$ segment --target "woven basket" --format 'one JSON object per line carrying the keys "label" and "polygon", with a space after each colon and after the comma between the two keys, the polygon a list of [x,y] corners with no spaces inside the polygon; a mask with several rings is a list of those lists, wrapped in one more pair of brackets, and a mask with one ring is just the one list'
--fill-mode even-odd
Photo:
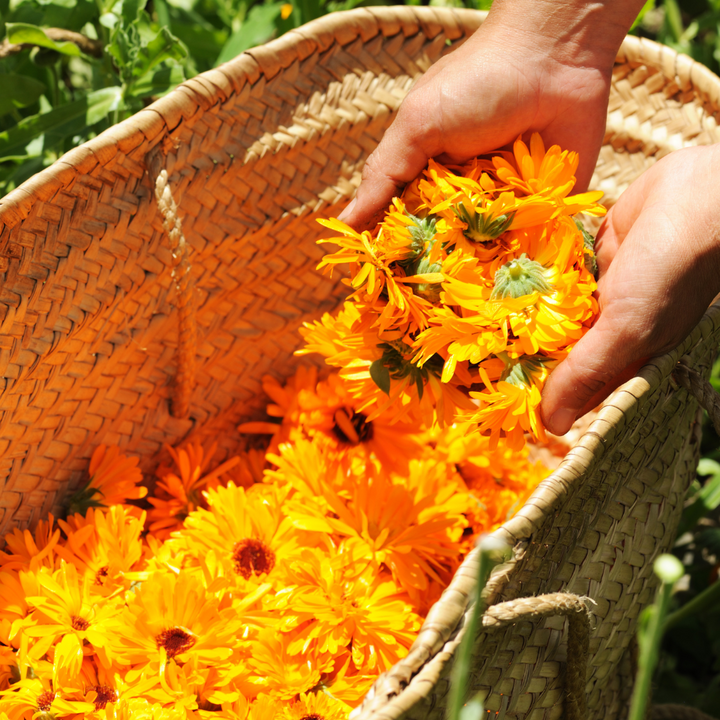
{"label": "woven basket", "polygon": [[[469,36],[484,19],[481,12],[416,7],[368,8],[327,16],[190,81],[145,110],[70,153],[0,201],[0,366],[3,378],[0,423],[0,530],[29,525],[62,506],[97,443],[113,443],[142,458],[146,470],[166,443],[218,437],[226,454],[238,447],[237,424],[256,415],[263,403],[259,378],[270,372],[281,378],[292,373],[299,324],[337,306],[344,288],[317,273],[316,217],[337,214],[356,189],[364,160],[376,145],[415,78]],[[584,684],[590,717],[605,720],[621,716],[629,687],[629,648],[639,611],[654,595],[651,560],[671,545],[683,499],[698,456],[697,403],[670,378],[678,359],[705,373],[720,338],[720,308],[713,309],[679,349],[649,364],[611,399],[559,469],[544,482],[521,512],[496,533],[514,546],[514,561],[492,575],[491,603],[561,591],[591,598],[594,617]],[[605,141],[592,185],[605,191],[608,203],[656,159],[679,147],[719,141],[720,81],[699,64],[651,42],[627,38],[617,58]],[[567,630],[558,609],[485,630],[478,641],[472,690],[483,690],[492,717],[549,720],[563,716]],[[471,555],[430,615],[408,657],[378,681],[356,716],[363,719],[443,718],[449,661],[460,636],[475,564]]]}

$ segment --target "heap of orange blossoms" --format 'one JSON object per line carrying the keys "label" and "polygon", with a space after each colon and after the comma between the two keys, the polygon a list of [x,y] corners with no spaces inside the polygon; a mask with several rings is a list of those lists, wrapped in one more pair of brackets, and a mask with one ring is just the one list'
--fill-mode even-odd
{"label": "heap of orange blossoms", "polygon": [[113,448],[98,447],[91,460],[89,482],[72,497],[68,517],[40,522],[34,532],[16,530],[7,535],[0,557],[0,719],[169,720],[227,718],[231,720],[345,720],[377,676],[406,654],[427,612],[449,581],[477,534],[497,527],[523,503],[547,469],[501,443],[491,450],[488,439],[462,428],[391,422],[381,414],[369,420],[337,373],[321,378],[315,368],[301,369],[284,386],[268,377],[263,385],[271,399],[267,420],[240,426],[252,442],[266,438],[263,450],[251,450],[213,466],[213,449],[191,444],[168,451],[145,511],[136,504],[145,495],[136,461]]}
{"label": "heap of orange blossoms", "polygon": [[340,235],[322,241],[340,245],[340,250],[325,257],[320,266],[350,265],[352,294],[336,317],[328,314],[303,329],[307,352],[320,352],[339,372],[362,412],[372,419],[388,412],[395,421],[414,422],[435,418],[439,424],[469,423],[495,445],[502,436],[516,450],[524,445],[526,433],[542,441],[544,433],[538,409],[541,391],[548,374],[592,325],[599,309],[592,293],[596,289],[592,240],[574,216],[579,213],[603,215],[599,191],[571,196],[579,156],[553,145],[547,152],[538,134],[534,134],[528,147],[519,139],[512,150],[450,169],[432,161],[424,174],[406,187],[374,230],[358,233],[337,219],[320,222]]}

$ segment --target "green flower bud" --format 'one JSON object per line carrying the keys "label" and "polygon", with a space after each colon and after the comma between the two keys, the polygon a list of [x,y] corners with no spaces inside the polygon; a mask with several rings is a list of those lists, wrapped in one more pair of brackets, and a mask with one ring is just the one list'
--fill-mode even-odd
{"label": "green flower bud", "polygon": [[510,298],[515,299],[537,292],[543,295],[552,293],[552,285],[547,279],[547,270],[539,263],[528,258],[524,253],[521,257],[507,263],[498,270],[495,275],[495,286],[491,295],[492,300]]}
{"label": "green flower bud", "polygon": [[675,584],[684,574],[684,566],[675,556],[668,554],[661,554],[655,561],[653,567],[655,573],[661,580],[664,584]]}

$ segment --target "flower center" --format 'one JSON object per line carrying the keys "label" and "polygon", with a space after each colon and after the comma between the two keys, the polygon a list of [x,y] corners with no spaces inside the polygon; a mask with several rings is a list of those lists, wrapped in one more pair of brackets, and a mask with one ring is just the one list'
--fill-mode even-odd
{"label": "flower center", "polygon": [[197,638],[191,633],[185,629],[180,627],[173,627],[160,633],[155,639],[158,648],[165,648],[168,659],[187,651],[197,642]]}
{"label": "flower center", "polygon": [[104,566],[98,570],[95,576],[95,585],[103,585],[105,580],[109,573],[109,566]]}
{"label": "flower center", "polygon": [[53,702],[55,698],[55,692],[51,691],[47,691],[38,696],[37,701],[37,706],[38,710],[46,712],[50,710]]}
{"label": "flower center", "polygon": [[81,617],[77,616],[71,616],[71,625],[73,629],[79,631],[83,631],[87,630],[90,625],[88,621]]}
{"label": "flower center", "polygon": [[539,263],[528,258],[524,255],[507,263],[497,270],[495,277],[495,285],[491,295],[492,300],[509,298],[516,299],[536,292],[544,295],[552,292],[552,285],[548,282],[546,269]]}
{"label": "flower center", "polygon": [[105,685],[97,685],[89,688],[89,690],[96,693],[96,697],[94,703],[97,710],[101,710],[105,708],[108,703],[116,702],[118,698],[117,693],[112,687]]}
{"label": "flower center", "polygon": [[368,421],[366,416],[360,413],[357,413],[347,408],[341,408],[335,414],[335,423],[331,431],[340,443],[349,443],[354,445],[371,440],[373,436],[373,427],[372,423]]}
{"label": "flower center", "polygon": [[233,552],[234,567],[235,571],[245,579],[249,579],[251,575],[261,575],[265,573],[269,573],[273,568],[275,564],[275,554],[267,545],[258,540],[250,538],[246,538],[235,544]]}
{"label": "flower center", "polygon": [[305,715],[299,720],[324,720],[324,716],[321,715],[316,713],[312,713],[312,714]]}

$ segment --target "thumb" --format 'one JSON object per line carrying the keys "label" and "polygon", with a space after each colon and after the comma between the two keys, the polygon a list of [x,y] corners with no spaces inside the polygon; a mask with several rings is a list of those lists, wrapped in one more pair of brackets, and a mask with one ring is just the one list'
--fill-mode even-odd
{"label": "thumb", "polygon": [[595,407],[623,382],[633,376],[647,356],[647,350],[641,346],[638,335],[628,332],[626,324],[620,323],[610,315],[600,315],[598,321],[576,345],[565,359],[549,375],[542,393],[541,413],[546,427],[554,435],[564,435],[569,430],[576,419]]}
{"label": "thumb", "polygon": [[405,100],[396,118],[375,150],[368,158],[363,169],[362,178],[356,197],[338,217],[357,231],[374,228],[382,218],[393,197],[399,195],[406,184],[416,178],[426,167],[430,158],[438,154],[440,148],[437,142],[431,142],[426,131],[417,119],[422,112],[421,108],[413,110],[413,98],[410,94]]}

